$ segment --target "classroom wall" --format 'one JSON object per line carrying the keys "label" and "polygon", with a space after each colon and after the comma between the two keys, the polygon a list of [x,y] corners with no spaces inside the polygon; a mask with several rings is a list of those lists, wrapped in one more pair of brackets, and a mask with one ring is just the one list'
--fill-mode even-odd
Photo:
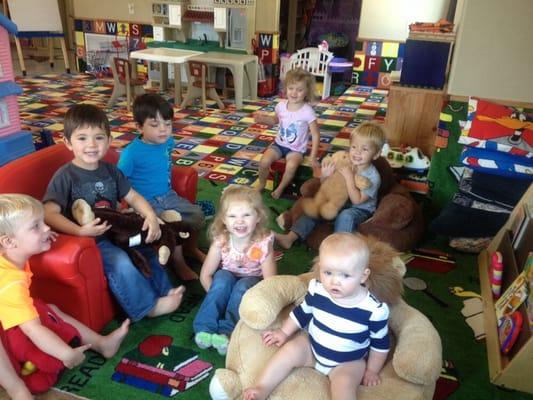
{"label": "classroom wall", "polygon": [[[85,0],[73,0],[74,18],[128,21],[148,24],[152,24],[152,2],[145,0],[93,0],[89,1]],[[133,5],[132,13],[130,13],[130,4]]]}
{"label": "classroom wall", "polygon": [[416,22],[435,22],[442,18],[446,18],[450,0],[363,0],[359,28],[359,33],[358,38],[381,40],[405,41],[408,35],[408,24]]}
{"label": "classroom wall", "polygon": [[498,100],[509,100],[515,102],[533,103],[533,75],[532,71],[533,59],[533,0],[514,0],[510,2],[498,0],[464,0],[457,35],[447,91],[452,95],[465,96],[474,96]]}

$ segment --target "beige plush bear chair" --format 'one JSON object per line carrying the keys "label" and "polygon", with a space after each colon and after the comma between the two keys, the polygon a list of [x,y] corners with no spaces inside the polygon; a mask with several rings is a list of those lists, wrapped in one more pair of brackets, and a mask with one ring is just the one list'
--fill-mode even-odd
{"label": "beige plush bear chair", "polygon": [[[275,351],[275,347],[264,347],[261,338],[261,331],[278,327],[294,306],[302,301],[306,293],[307,283],[313,276],[309,273],[298,276],[277,276],[264,280],[248,291],[243,298],[240,308],[241,319],[232,334],[226,358],[226,369],[217,369],[210,385],[210,396],[216,400],[241,398],[243,389],[253,385],[254,381]],[[381,373],[382,384],[374,387],[358,386],[357,400],[431,400],[433,395],[442,364],[442,351],[440,337],[430,321],[421,313],[407,304],[401,299],[397,299],[390,307],[389,327],[392,333],[393,345],[389,357]],[[296,368],[274,391],[268,399],[275,400],[330,400],[329,379],[311,368]],[[400,282],[406,268],[398,258],[394,258],[390,266],[398,271]],[[388,289],[386,284],[382,289]]]}

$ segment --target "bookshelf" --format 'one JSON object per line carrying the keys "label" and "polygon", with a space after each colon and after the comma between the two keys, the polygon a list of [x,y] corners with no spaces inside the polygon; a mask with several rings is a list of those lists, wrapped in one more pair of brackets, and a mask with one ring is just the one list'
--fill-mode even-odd
{"label": "bookshelf", "polygon": [[[523,268],[525,261],[523,254],[533,250],[533,235],[526,235],[515,250],[512,244],[512,227],[518,225],[525,202],[533,207],[533,184],[528,189],[511,214],[507,222],[492,240],[487,249],[481,252],[478,259],[481,293],[483,299],[487,354],[490,380],[493,384],[530,393],[533,393],[533,380],[527,378],[531,373],[531,360],[533,356],[533,333],[528,321],[525,303],[518,308],[524,320],[521,331],[515,344],[507,355],[503,355],[500,350],[496,316],[489,275],[490,257],[495,250],[502,253],[504,266],[502,280],[502,294],[516,278]],[[530,219],[529,224],[533,223]]]}

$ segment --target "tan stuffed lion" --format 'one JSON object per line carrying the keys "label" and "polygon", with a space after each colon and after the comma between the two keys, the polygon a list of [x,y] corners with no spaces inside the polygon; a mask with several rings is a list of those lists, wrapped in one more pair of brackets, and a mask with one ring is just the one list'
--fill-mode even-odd
{"label": "tan stuffed lion", "polygon": [[[335,164],[335,172],[324,180],[321,184],[316,194],[312,197],[303,199],[302,204],[303,212],[311,218],[322,218],[326,220],[334,220],[349,198],[345,180],[339,171],[343,166],[351,166],[348,152],[340,150],[331,155],[326,156],[322,162],[332,160]],[[355,184],[358,189],[367,189],[370,185],[370,181],[365,177],[359,175],[355,175]]]}
{"label": "tan stuffed lion", "polygon": [[[376,240],[368,240],[371,251],[369,289],[382,301],[387,302],[390,308],[389,326],[393,343],[387,362],[380,373],[381,383],[375,387],[358,386],[357,400],[431,400],[443,361],[440,337],[433,326],[423,314],[408,305],[401,299],[404,265],[390,246]],[[213,400],[241,399],[243,390],[253,385],[262,370],[277,348],[264,346],[261,336],[262,330],[278,328],[294,306],[303,300],[309,280],[314,276],[312,272],[298,276],[275,276],[261,282],[245,293],[240,308],[241,318],[232,334],[226,357],[226,368],[217,369],[210,383],[210,394]],[[296,368],[270,395],[269,400],[289,400],[330,399],[329,381],[327,377],[311,368]]]}

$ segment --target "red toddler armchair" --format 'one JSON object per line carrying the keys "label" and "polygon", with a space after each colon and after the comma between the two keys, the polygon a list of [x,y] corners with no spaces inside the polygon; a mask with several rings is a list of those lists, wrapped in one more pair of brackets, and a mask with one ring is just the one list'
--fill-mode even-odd
{"label": "red toddler armchair", "polygon": [[[61,234],[48,252],[31,257],[30,263],[33,274],[31,293],[33,297],[39,298],[48,303],[57,305],[61,310],[71,315],[91,328],[98,331],[111,320],[118,310],[107,284],[99,251],[93,238],[72,236]],[[24,193],[41,200],[50,180],[57,169],[72,159],[72,153],[62,144],[56,144],[15,160],[0,168],[0,193]],[[172,187],[180,195],[194,203],[196,196],[198,177],[197,173],[192,167],[179,167],[175,166],[172,171]],[[111,148],[105,157],[105,161],[117,163],[119,154]]]}

